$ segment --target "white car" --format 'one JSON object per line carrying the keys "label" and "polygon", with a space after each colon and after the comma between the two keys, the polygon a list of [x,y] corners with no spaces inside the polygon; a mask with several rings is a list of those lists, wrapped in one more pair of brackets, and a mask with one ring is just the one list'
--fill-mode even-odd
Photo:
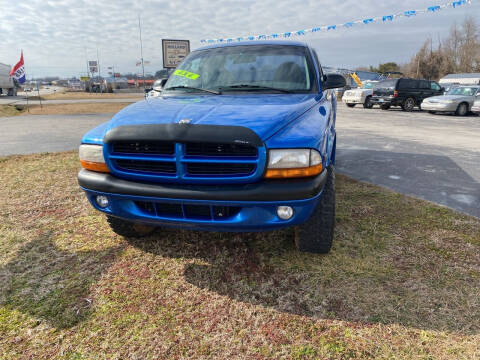
{"label": "white car", "polygon": [[471,108],[471,111],[476,114],[480,115],[480,98],[474,102]]}
{"label": "white car", "polygon": [[373,107],[373,105],[370,100],[373,92],[373,84],[378,81],[367,81],[369,82],[364,82],[361,88],[347,90],[343,95],[342,101],[349,107],[353,107],[357,104],[363,104],[363,107],[369,109]]}

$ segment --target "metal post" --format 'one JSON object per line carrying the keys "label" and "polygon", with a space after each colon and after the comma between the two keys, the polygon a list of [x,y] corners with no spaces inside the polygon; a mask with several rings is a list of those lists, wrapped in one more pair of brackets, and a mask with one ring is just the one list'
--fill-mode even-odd
{"label": "metal post", "polygon": [[140,14],[138,14],[139,33],[140,41],[141,55],[142,73],[143,83],[144,95],[145,93],[145,75],[144,66],[143,49],[142,38],[141,27]]}
{"label": "metal post", "polygon": [[101,71],[100,68],[99,58],[98,45],[97,48],[97,71],[100,82],[100,93],[104,92],[102,90]]}

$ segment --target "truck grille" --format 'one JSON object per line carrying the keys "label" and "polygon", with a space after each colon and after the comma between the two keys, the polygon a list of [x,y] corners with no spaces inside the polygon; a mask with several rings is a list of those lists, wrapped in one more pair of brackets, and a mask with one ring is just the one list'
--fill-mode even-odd
{"label": "truck grille", "polygon": [[[264,149],[247,144],[215,143],[201,143],[193,142],[179,143],[172,141],[114,141],[106,145],[106,159],[112,173],[119,177],[140,177],[146,180],[153,181],[208,182],[208,179],[225,179],[225,182],[245,181],[252,178],[263,170],[265,155]],[[259,149],[263,150],[262,156],[259,156]]]}
{"label": "truck grille", "polygon": [[193,204],[173,203],[153,202],[135,201],[136,206],[143,212],[148,215],[161,218],[176,219],[186,219],[209,220],[227,220],[233,217],[239,213],[241,209],[240,207],[226,206],[202,205]]}
{"label": "truck grille", "polygon": [[176,163],[174,162],[153,161],[139,160],[119,159],[114,161],[116,165],[116,167],[122,170],[126,170],[151,173],[158,174],[176,174]]}

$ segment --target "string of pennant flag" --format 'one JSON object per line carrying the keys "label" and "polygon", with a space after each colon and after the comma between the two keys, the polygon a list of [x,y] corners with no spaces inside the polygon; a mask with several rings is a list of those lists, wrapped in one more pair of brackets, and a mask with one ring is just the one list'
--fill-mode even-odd
{"label": "string of pennant flag", "polygon": [[242,41],[248,41],[274,39],[288,39],[293,37],[297,37],[315,33],[332,31],[343,28],[351,28],[360,25],[367,25],[379,22],[384,23],[391,22],[395,19],[401,17],[411,17],[422,14],[435,13],[443,9],[450,8],[457,8],[463,5],[471,4],[471,0],[458,0],[439,5],[430,6],[425,9],[415,10],[409,10],[398,13],[352,21],[346,22],[342,24],[328,25],[320,26],[308,29],[268,34],[254,35],[234,37],[211,39],[204,39],[200,42],[209,44],[216,43]]}

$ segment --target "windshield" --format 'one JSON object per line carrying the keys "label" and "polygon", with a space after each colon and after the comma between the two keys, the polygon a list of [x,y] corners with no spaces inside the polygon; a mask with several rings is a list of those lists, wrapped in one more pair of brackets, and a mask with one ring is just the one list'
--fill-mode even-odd
{"label": "windshield", "polygon": [[363,83],[362,88],[363,89],[372,89],[373,87],[373,83],[369,82],[365,82],[367,83]]}
{"label": "windshield", "polygon": [[374,87],[375,89],[390,88],[394,88],[397,80],[386,80],[375,84]]}
{"label": "windshield", "polygon": [[457,95],[470,96],[474,96],[478,89],[477,87],[457,87],[449,90],[447,94],[450,95]]}
{"label": "windshield", "polygon": [[313,90],[315,80],[313,67],[305,47],[297,46],[265,45],[251,45],[247,46],[231,46],[207,49],[192,52],[187,57],[178,67],[171,76],[164,89],[175,88],[181,91],[197,91],[201,89],[227,91],[258,91],[275,92],[275,89],[291,92],[309,92]]}

